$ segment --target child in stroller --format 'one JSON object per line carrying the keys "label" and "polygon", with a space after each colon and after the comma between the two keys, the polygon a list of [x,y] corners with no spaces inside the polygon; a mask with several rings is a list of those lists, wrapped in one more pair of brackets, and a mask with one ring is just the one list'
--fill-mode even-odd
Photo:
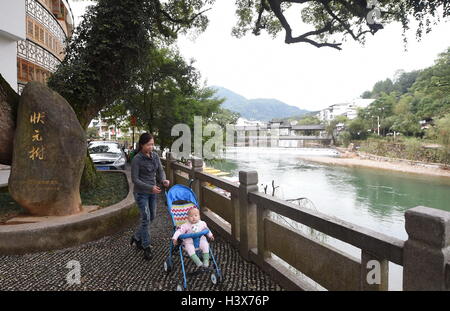
{"label": "child in stroller", "polygon": [[[192,276],[201,273],[206,272],[210,273],[211,283],[216,284],[222,282],[222,274],[211,247],[207,241],[205,235],[213,239],[214,237],[204,222],[200,220],[199,211],[200,207],[195,194],[192,189],[184,185],[176,184],[166,191],[166,198],[167,206],[173,226],[173,234],[170,243],[169,254],[164,263],[164,270],[169,273],[174,266],[173,254],[178,252],[182,270],[183,282],[177,286],[177,290],[187,290],[187,286],[188,276]],[[189,257],[196,253],[195,249],[199,249],[203,254],[196,254],[197,259],[196,263],[201,269],[191,273],[186,272],[183,256],[183,251],[186,247]],[[212,268],[205,268],[209,263],[210,258],[212,261]],[[200,260],[199,255],[203,255],[203,265]],[[185,230],[193,233],[181,233]],[[179,240],[188,241],[180,244]],[[200,243],[203,239],[202,247],[200,247]],[[193,231],[199,231],[195,233]]]}
{"label": "child in stroller", "polygon": [[[179,227],[175,232],[172,238],[174,246],[178,244],[177,240],[181,234],[192,233],[197,233],[207,229],[209,230],[206,223],[200,220],[200,215],[199,210],[196,206],[192,206],[189,210],[187,214],[188,221]],[[187,238],[183,240],[183,244],[185,249],[189,256],[200,269],[200,267],[209,268],[209,244],[205,236],[201,236],[199,244],[199,249],[201,250],[203,257],[203,264],[199,257],[197,256],[195,247],[194,242],[192,238]],[[210,240],[214,241],[214,237],[210,230],[207,235]]]}

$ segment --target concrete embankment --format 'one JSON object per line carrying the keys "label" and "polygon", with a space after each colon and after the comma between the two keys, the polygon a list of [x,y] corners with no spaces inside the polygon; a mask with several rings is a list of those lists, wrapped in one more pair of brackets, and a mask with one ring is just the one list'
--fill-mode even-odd
{"label": "concrete embankment", "polygon": [[426,163],[401,159],[395,159],[371,155],[363,153],[356,153],[350,154],[349,152],[346,157],[342,157],[302,156],[301,158],[305,160],[320,163],[331,165],[339,165],[351,167],[363,167],[395,171],[409,173],[442,177],[450,177],[450,170],[444,169],[441,165],[433,163]]}

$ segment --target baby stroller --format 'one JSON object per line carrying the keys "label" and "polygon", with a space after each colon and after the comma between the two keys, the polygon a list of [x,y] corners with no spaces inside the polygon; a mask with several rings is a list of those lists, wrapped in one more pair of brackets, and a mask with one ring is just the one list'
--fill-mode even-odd
{"label": "baby stroller", "polygon": [[[174,234],[178,227],[187,222],[188,217],[187,216],[189,209],[193,206],[200,208],[194,192],[190,188],[180,184],[176,184],[169,189],[166,193],[167,206],[173,225],[173,232]],[[176,246],[174,246],[172,241],[170,241],[170,253],[164,263],[164,270],[169,273],[173,267],[173,255],[178,249],[180,258],[183,277],[183,284],[178,284],[177,289],[178,291],[187,290],[187,277],[193,276],[202,272],[211,272],[211,280],[214,285],[222,281],[222,274],[213,254],[211,244],[209,252],[214,268],[207,268],[202,271],[198,271],[187,273],[185,267],[183,256],[183,252],[184,246],[180,243]],[[198,248],[201,236],[208,234],[210,230],[206,229],[197,233],[181,234],[178,239],[192,238],[196,249]],[[201,254],[197,253],[200,258]]]}

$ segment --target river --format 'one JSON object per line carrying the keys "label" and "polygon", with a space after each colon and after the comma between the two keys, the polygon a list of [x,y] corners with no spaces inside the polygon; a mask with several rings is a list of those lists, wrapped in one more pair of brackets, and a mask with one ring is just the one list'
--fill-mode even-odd
{"label": "river", "polygon": [[[450,211],[450,178],[434,177],[364,168],[351,168],[319,164],[302,160],[301,156],[327,155],[335,156],[336,152],[331,149],[311,149],[239,147],[226,149],[224,160],[209,162],[209,166],[231,173],[228,179],[237,180],[239,171],[257,170],[258,174],[259,191],[263,192],[266,185],[268,194],[272,194],[272,180],[276,188],[275,196],[284,199],[308,198],[306,206],[333,217],[388,235],[404,240],[408,237],[404,227],[404,214],[407,209],[420,205]],[[340,249],[355,257],[360,258],[360,250],[349,245],[316,232],[312,232],[324,242]],[[389,286],[390,290],[401,290],[401,277],[402,267],[390,263],[390,279]]]}

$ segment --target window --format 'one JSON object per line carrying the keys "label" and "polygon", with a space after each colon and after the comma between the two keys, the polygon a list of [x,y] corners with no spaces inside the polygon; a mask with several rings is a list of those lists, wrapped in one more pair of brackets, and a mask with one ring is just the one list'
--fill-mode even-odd
{"label": "window", "polygon": [[21,67],[22,67],[21,74],[22,74],[20,78],[25,81],[27,81],[28,75],[28,67],[26,63],[22,62]]}
{"label": "window", "polygon": [[34,25],[32,21],[30,20],[29,19],[27,24],[28,26],[28,36],[33,39],[34,35]]}
{"label": "window", "polygon": [[17,70],[18,76],[20,79],[21,75],[21,63],[19,57],[17,60]]}
{"label": "window", "polygon": [[44,33],[44,29],[40,27],[39,30],[39,41],[43,43],[44,44],[45,44]]}
{"label": "window", "polygon": [[39,39],[39,26],[36,24],[34,24],[34,35],[33,39],[36,41],[40,40]]}
{"label": "window", "polygon": [[61,11],[60,0],[52,0],[52,12],[58,17],[59,14],[61,14]]}
{"label": "window", "polygon": [[35,76],[35,72],[34,67],[32,64],[29,64],[28,69],[28,79],[29,81],[33,81]]}

